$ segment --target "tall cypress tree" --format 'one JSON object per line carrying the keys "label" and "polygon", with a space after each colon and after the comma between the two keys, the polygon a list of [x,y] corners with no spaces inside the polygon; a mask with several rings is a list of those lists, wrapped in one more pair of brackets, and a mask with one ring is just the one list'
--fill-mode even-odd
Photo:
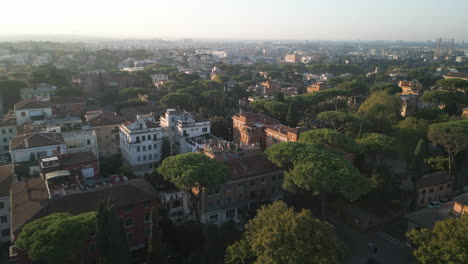
{"label": "tall cypress tree", "polygon": [[167,138],[163,138],[161,153],[161,161],[159,162],[163,162],[163,160],[171,155],[171,148],[169,140]]}
{"label": "tall cypress tree", "polygon": [[416,180],[422,177],[424,173],[425,163],[424,165],[424,160],[426,153],[426,144],[424,139],[420,139],[415,149],[412,165],[413,175],[413,179]]}
{"label": "tall cypress tree", "polygon": [[130,257],[126,235],[121,218],[117,214],[113,206],[109,205],[106,208],[101,200],[97,210],[96,221],[96,243],[99,255],[99,264],[126,264],[130,262]]}
{"label": "tall cypress tree", "polygon": [[161,261],[161,232],[159,232],[159,222],[157,217],[155,213],[155,208],[151,208],[150,223],[150,236],[148,241],[147,252],[147,263],[149,264],[156,263],[160,263]]}
{"label": "tall cypress tree", "polygon": [[286,119],[287,124],[292,127],[296,127],[298,122],[298,111],[297,107],[295,103],[291,101],[289,104]]}

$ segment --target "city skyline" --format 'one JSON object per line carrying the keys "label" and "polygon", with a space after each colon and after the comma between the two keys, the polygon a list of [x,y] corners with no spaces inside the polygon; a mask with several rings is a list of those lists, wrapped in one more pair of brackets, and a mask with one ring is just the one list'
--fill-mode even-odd
{"label": "city skyline", "polygon": [[441,8],[440,1],[429,1],[415,0],[410,3],[400,0],[375,2],[367,0],[351,1],[332,0],[327,2],[298,0],[286,2],[277,0],[251,2],[244,0],[221,3],[213,0],[164,2],[145,0],[136,0],[131,3],[123,1],[97,1],[83,0],[79,5],[67,6],[58,0],[46,0],[40,2],[34,1],[10,2],[4,3],[3,10],[21,10],[21,12],[6,12],[0,19],[0,37],[20,36],[24,38],[38,36],[82,36],[104,38],[167,38],[222,39],[329,40],[391,40],[420,41],[433,40],[438,37],[453,38],[458,42],[468,41],[468,32],[463,28],[468,22],[468,18],[462,12],[468,8],[468,2],[461,0],[452,0],[446,8]]}

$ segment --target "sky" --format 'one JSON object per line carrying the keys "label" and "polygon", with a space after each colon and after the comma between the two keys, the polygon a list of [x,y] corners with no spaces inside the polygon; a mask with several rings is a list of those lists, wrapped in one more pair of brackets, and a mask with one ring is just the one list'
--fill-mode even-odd
{"label": "sky", "polygon": [[0,36],[21,35],[69,35],[124,38],[152,38],[267,39],[318,40],[413,40],[417,41],[432,40],[438,37],[454,38],[457,42],[468,41],[468,0],[275,0],[115,0],[2,0],[0,6]]}

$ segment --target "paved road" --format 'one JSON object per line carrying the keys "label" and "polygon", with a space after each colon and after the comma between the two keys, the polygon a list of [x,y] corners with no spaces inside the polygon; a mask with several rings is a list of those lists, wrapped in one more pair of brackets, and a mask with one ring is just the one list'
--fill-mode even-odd
{"label": "paved road", "polygon": [[[365,232],[359,232],[338,221],[331,221],[336,227],[337,232],[339,236],[345,243],[351,251],[351,256],[347,264],[365,264],[368,258],[372,257],[379,261],[382,264],[411,264],[415,263],[415,260],[410,249],[405,244],[401,237],[399,237],[394,234],[387,233],[388,226],[386,226]],[[375,254],[369,250],[368,243],[371,243],[377,247],[377,253]]]}

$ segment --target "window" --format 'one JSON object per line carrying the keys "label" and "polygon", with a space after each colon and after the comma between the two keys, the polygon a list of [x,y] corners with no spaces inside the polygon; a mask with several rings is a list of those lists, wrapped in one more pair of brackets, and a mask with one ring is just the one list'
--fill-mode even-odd
{"label": "window", "polygon": [[443,188],[445,187],[441,186],[440,185],[439,190],[443,190]]}
{"label": "window", "polygon": [[210,216],[210,222],[214,223],[218,222],[218,215],[217,214],[215,215]]}
{"label": "window", "polygon": [[255,181],[253,180],[251,181],[250,182],[251,187],[252,186],[255,185]]}
{"label": "window", "polygon": [[89,245],[89,251],[91,252],[95,252],[96,250],[96,243],[93,241],[91,241]]}
{"label": "window", "polygon": [[215,194],[219,194],[220,193],[220,189],[218,188],[216,188],[215,193]]}
{"label": "window", "polygon": [[226,215],[226,219],[230,219],[234,217],[235,215],[235,210],[233,209],[229,209],[231,210],[227,210],[225,213]]}
{"label": "window", "polygon": [[146,151],[146,146],[142,146],[142,151]]}
{"label": "window", "polygon": [[137,146],[137,152],[140,152],[140,146]]}
{"label": "window", "polygon": [[0,218],[0,222],[2,223],[6,223],[7,221],[8,220],[6,214],[5,216],[1,216]]}
{"label": "window", "polygon": [[7,138],[3,138],[3,142],[6,143],[7,142]]}
{"label": "window", "polygon": [[205,127],[206,128],[202,128],[202,132],[207,132],[208,129]]}
{"label": "window", "polygon": [[148,150],[151,150],[152,148],[152,146],[150,145],[148,145]]}
{"label": "window", "polygon": [[149,208],[150,204],[147,200],[145,203],[144,201],[144,208]]}
{"label": "window", "polygon": [[127,232],[127,241],[129,242],[133,241],[134,237],[134,233],[132,232]]}
{"label": "window", "polygon": [[4,202],[0,202],[0,209],[5,207],[4,204]]}
{"label": "window", "polygon": [[146,161],[147,160],[147,156],[145,155],[143,155],[143,161]]}
{"label": "window", "polygon": [[152,154],[149,154],[148,156],[148,160],[152,160]]}
{"label": "window", "polygon": [[136,142],[139,142],[140,141],[140,137],[138,135],[136,138]]}
{"label": "window", "polygon": [[150,236],[150,229],[151,231],[150,226],[146,226],[145,229],[145,236],[148,237]]}
{"label": "window", "polygon": [[154,144],[153,146],[156,151],[157,148],[157,144]]}
{"label": "window", "polygon": [[181,206],[181,201],[179,200],[175,200],[174,199],[172,208],[177,208]]}
{"label": "window", "polygon": [[87,140],[87,145],[90,145],[91,144],[91,140]]}
{"label": "window", "polygon": [[226,191],[230,192],[231,190],[232,192],[233,186],[231,185],[227,185],[226,187]]}
{"label": "window", "polygon": [[21,116],[24,116],[22,117],[26,116],[26,113],[25,112],[21,112]]}
{"label": "window", "polygon": [[6,130],[4,129],[2,129],[2,134],[6,134]]}
{"label": "window", "polygon": [[7,237],[5,236],[10,236],[10,229],[5,229],[3,230],[2,231],[2,236]]}
{"label": "window", "polygon": [[125,226],[128,227],[133,226],[134,224],[134,219],[130,217],[131,218],[127,218],[125,222]]}
{"label": "window", "polygon": [[424,195],[425,193],[426,195],[426,190],[424,190],[420,193]]}
{"label": "window", "polygon": [[146,136],[142,136],[142,141],[145,141],[146,140]]}
{"label": "window", "polygon": [[265,178],[261,178],[260,182],[263,183],[265,183]]}
{"label": "window", "polygon": [[13,133],[13,130],[11,129],[9,129],[9,133]]}
{"label": "window", "polygon": [[154,134],[153,137],[153,141],[157,141],[157,134]]}
{"label": "window", "polygon": [[433,193],[434,192],[434,188],[430,188],[429,191],[429,193]]}
{"label": "window", "polygon": [[149,222],[150,220],[150,212],[145,212],[144,215],[144,222]]}

